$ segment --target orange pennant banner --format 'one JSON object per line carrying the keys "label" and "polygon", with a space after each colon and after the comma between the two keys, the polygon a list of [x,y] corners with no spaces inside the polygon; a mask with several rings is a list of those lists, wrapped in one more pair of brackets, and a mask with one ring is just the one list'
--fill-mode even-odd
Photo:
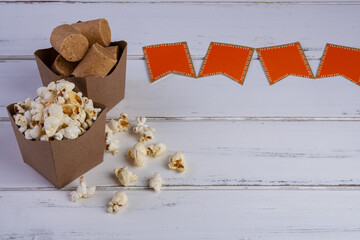
{"label": "orange pennant banner", "polygon": [[269,47],[260,48],[256,49],[265,72],[267,76],[268,80],[271,85],[281,80],[290,75],[309,78],[314,78],[312,71],[306,58],[299,42]]}
{"label": "orange pennant banner", "polygon": [[175,43],[154,45],[143,47],[143,51],[149,71],[151,82],[153,82],[166,75],[173,73],[194,77],[196,77],[195,71],[193,65],[189,52],[188,47],[186,42],[178,42],[180,43]]}
{"label": "orange pennant banner", "polygon": [[342,76],[356,84],[360,85],[360,49],[353,48],[331,44],[328,43],[324,51],[317,74],[317,78],[329,77],[336,76]]}
{"label": "orange pennant banner", "polygon": [[199,73],[198,77],[203,77],[213,75],[222,74],[234,80],[242,85],[244,81],[254,50],[253,48],[230,44],[211,42]]}

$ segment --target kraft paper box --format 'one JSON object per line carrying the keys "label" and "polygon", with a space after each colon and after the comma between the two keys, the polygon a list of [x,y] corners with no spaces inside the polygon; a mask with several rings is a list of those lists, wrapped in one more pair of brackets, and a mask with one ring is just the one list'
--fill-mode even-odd
{"label": "kraft paper box", "polygon": [[[102,103],[106,105],[108,111],[109,111],[124,98],[125,91],[126,69],[127,47],[127,43],[124,41],[120,41],[116,42],[112,42],[110,46],[119,46],[118,62],[111,72],[106,77],[66,77],[66,80],[73,82],[80,91],[86,96],[96,102]],[[42,85],[47,86],[53,80],[62,78],[52,71],[51,67],[58,53],[52,48],[38,50],[34,53],[40,75],[42,80]]]}
{"label": "kraft paper box", "polygon": [[103,109],[91,127],[82,135],[75,139],[68,139],[57,141],[51,141],[29,140],[25,138],[24,134],[19,131],[19,127],[15,123],[13,116],[15,114],[14,109],[14,104],[9,105],[7,108],[9,116],[18,144],[24,162],[28,164],[49,181],[56,187],[60,189],[102,162],[104,154],[105,140],[106,108],[105,105],[94,102],[94,106]]}

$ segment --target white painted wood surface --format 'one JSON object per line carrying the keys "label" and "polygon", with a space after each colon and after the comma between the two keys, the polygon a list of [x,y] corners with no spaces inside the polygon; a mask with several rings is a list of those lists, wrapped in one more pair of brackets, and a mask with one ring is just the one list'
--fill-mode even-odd
{"label": "white painted wood surface", "polygon": [[[181,239],[187,238],[196,239],[346,239],[356,239],[360,237],[359,223],[360,209],[358,202],[360,195],[358,190],[319,191],[277,190],[194,190],[179,190],[166,190],[157,195],[147,190],[134,190],[128,191],[129,203],[118,216],[108,214],[103,203],[110,200],[112,196],[110,191],[98,191],[96,197],[77,204],[69,203],[65,191],[32,191],[31,193],[14,191],[2,191],[0,201],[2,208],[2,216],[8,219],[1,224],[3,228],[9,230],[0,239],[62,239],[66,238],[87,239]],[[18,225],[26,219],[28,224]],[[36,213],[36,219],[29,220],[33,218]],[[17,212],[12,211],[16,208]]]}
{"label": "white painted wood surface", "polygon": [[[359,173],[360,163],[360,155],[358,143],[360,139],[360,126],[358,122],[333,122],[323,121],[319,122],[239,121],[234,122],[226,121],[215,122],[197,121],[167,121],[153,122],[148,122],[156,129],[154,142],[161,141],[167,144],[168,153],[158,159],[148,158],[143,168],[134,167],[126,155],[127,151],[139,140],[135,134],[127,133],[117,134],[120,141],[120,154],[116,157],[106,153],[104,163],[85,174],[88,180],[99,186],[110,187],[118,185],[118,181],[113,175],[112,170],[126,165],[139,176],[139,180],[131,186],[146,187],[148,179],[154,172],[159,171],[168,186],[259,186],[347,186],[360,185],[360,177]],[[3,158],[4,167],[0,169],[0,189],[7,189],[28,187],[33,188],[48,188],[52,186],[28,166],[22,163],[19,151],[16,147],[16,141],[9,123],[0,123],[0,131],[4,137],[0,145],[0,150],[6,154]],[[183,151],[188,160],[189,171],[183,174],[178,174],[169,170],[167,166],[167,160],[170,154],[179,150]],[[75,187],[78,182],[73,182],[66,189]]]}
{"label": "white painted wood surface", "polygon": [[42,4],[4,3],[0,3],[1,10],[0,21],[1,42],[0,55],[32,55],[36,49],[50,47],[49,39],[52,29],[59,24],[75,22],[84,19],[91,19],[106,16],[112,28],[113,39],[123,39],[129,42],[128,54],[142,57],[142,46],[164,42],[188,41],[190,53],[198,57],[204,57],[210,41],[233,43],[253,47],[261,47],[300,41],[305,50],[315,51],[310,56],[319,59],[327,42],[360,48],[356,35],[359,30],[358,21],[359,1],[348,4],[325,4],[317,3],[291,4],[287,3],[273,4],[266,3],[242,4],[228,2],[224,3],[188,3],[184,2],[172,3],[97,3],[85,4],[81,3],[47,2]]}
{"label": "white painted wood surface", "polygon": [[[333,117],[340,118],[345,117],[360,118],[360,88],[350,81],[341,77],[314,79],[310,79],[295,77],[289,77],[270,87],[259,61],[254,59],[251,64],[243,86],[230,79],[220,75],[198,79],[175,75],[170,75],[150,85],[146,66],[144,60],[128,60],[127,67],[126,98],[121,102],[108,114],[109,118],[118,117],[119,112],[124,111],[133,116],[144,115],[150,117],[162,117],[200,118],[207,117],[215,118],[266,117]],[[8,87],[0,89],[0,117],[8,117],[5,107],[9,104],[20,100],[24,101],[28,96],[34,96],[37,88],[41,83],[35,61],[5,61],[0,64],[0,82]],[[310,61],[312,67],[316,72],[319,60]],[[194,63],[197,72],[200,68],[202,61],[197,59]],[[20,90],[19,85],[23,86]]]}
{"label": "white painted wood surface", "polygon": [[[0,239],[155,239],[358,239],[360,235],[360,210],[358,202],[360,191],[360,107],[360,87],[341,77],[318,79],[287,78],[270,87],[255,53],[243,87],[222,75],[198,79],[172,75],[150,85],[141,49],[144,45],[187,40],[197,73],[210,41],[217,41],[259,47],[300,41],[315,74],[326,42],[355,47],[359,47],[360,1],[263,1],[259,2],[237,1],[138,1],[134,2],[85,0],[62,1],[0,1]],[[167,155],[159,159],[149,159],[143,168],[132,167],[125,154],[136,141],[136,136],[130,133],[118,134],[121,145],[119,157],[105,154],[104,163],[85,174],[90,185],[97,185],[99,190],[94,198],[75,204],[68,201],[67,193],[78,185],[76,180],[61,190],[56,189],[22,161],[5,109],[8,104],[33,96],[41,82],[32,54],[36,49],[49,47],[49,36],[53,27],[59,24],[105,16],[110,22],[114,40],[125,39],[129,44],[127,69],[126,98],[108,114],[108,118],[117,117],[120,112],[128,112],[133,121],[135,116],[148,116],[150,125],[156,128],[155,141],[165,141],[169,150]],[[114,192],[123,189],[129,194],[129,204],[119,216],[107,215],[106,206]],[[167,170],[166,163],[169,154],[181,149],[188,158],[189,171],[183,175]],[[112,169],[127,165],[140,177],[137,182],[126,188],[121,188],[112,174]],[[160,172],[165,181],[164,191],[158,195],[146,188],[148,179],[156,171]]]}

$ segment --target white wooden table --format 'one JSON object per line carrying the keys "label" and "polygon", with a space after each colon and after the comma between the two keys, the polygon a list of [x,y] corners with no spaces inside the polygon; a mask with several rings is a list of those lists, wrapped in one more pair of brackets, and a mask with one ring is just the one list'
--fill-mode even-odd
{"label": "white wooden table", "polygon": [[[270,87],[255,52],[243,87],[223,75],[196,79],[175,75],[170,75],[150,85],[141,46],[187,40],[197,73],[210,42],[215,41],[255,47],[262,47],[300,41],[312,68],[316,72],[326,42],[360,48],[360,1],[316,1],[272,2],[267,0],[259,2],[237,1],[218,2],[206,1],[173,1],[149,0],[130,2],[86,0],[54,1],[0,1],[0,239],[62,239],[69,238],[90,239],[327,239],[360,239],[360,87],[341,77],[314,79],[289,77]],[[156,128],[156,140],[167,144],[169,153],[161,159],[149,159],[143,168],[132,167],[125,154],[137,139],[133,134],[118,134],[121,144],[120,153],[116,158],[106,153],[104,163],[85,174],[89,184],[99,186],[95,197],[75,204],[69,201],[67,193],[77,187],[77,180],[59,191],[23,162],[5,110],[7,105],[34,95],[41,82],[32,53],[37,49],[49,47],[50,32],[56,25],[101,17],[107,18],[112,28],[113,40],[126,40],[128,44],[126,98],[108,114],[108,119],[118,117],[120,112],[127,112],[133,121],[136,116],[147,116],[150,125]],[[183,175],[168,170],[166,163],[171,152],[182,150],[188,159],[189,171]],[[126,188],[119,187],[112,170],[127,164],[140,178],[135,184]],[[116,190],[125,189],[130,202],[119,215],[107,214],[107,204]],[[157,170],[167,182],[159,195],[147,188],[148,179]]]}

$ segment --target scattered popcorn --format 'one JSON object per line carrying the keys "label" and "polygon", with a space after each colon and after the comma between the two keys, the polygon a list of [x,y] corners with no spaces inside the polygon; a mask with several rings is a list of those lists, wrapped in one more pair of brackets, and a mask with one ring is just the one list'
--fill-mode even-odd
{"label": "scattered popcorn", "polygon": [[141,142],[139,142],[135,144],[132,149],[128,151],[128,155],[133,161],[136,166],[143,166],[145,158],[146,158],[147,152],[145,145]]}
{"label": "scattered popcorn", "polygon": [[147,117],[137,117],[137,126],[133,128],[133,131],[136,133],[140,134],[140,140],[141,142],[145,142],[153,139],[153,134],[155,131],[155,129],[150,127],[149,126],[145,124],[147,119],[145,118]]}
{"label": "scattered popcorn", "polygon": [[125,113],[121,113],[120,116],[121,117],[117,120],[113,120],[115,119],[110,120],[109,125],[110,129],[114,132],[127,132],[130,127],[130,124],[128,120],[128,115]]}
{"label": "scattered popcorn", "polygon": [[159,157],[166,153],[167,149],[165,144],[163,143],[156,143],[158,144],[151,145],[147,147],[147,154],[152,157]]}
{"label": "scattered popcorn", "polygon": [[180,151],[176,152],[169,158],[169,165],[168,165],[170,169],[175,170],[178,172],[182,173],[183,172],[186,170],[186,163],[184,154]]}
{"label": "scattered popcorn", "polygon": [[145,124],[146,120],[147,120],[146,117],[137,117],[137,126],[133,128],[133,130],[135,133],[139,133],[143,131],[144,129],[148,127],[149,126]]}
{"label": "scattered popcorn", "polygon": [[153,133],[156,130],[152,128],[149,128],[147,129],[143,132],[141,138],[140,136],[140,141],[143,142],[145,142],[153,139],[154,138]]}
{"label": "scattered popcorn", "polygon": [[74,191],[70,192],[69,196],[70,196],[72,202],[76,202],[81,198],[89,198],[93,196],[95,192],[96,188],[95,186],[89,187],[87,187],[87,185],[85,181],[85,177],[81,175],[80,179],[80,183],[76,191]]}
{"label": "scattered popcorn", "polygon": [[128,119],[128,115],[125,113],[121,113],[120,116],[119,121],[118,119],[119,123],[119,131],[122,132],[127,132],[130,127],[131,126],[129,121]]}
{"label": "scattered popcorn", "polygon": [[34,99],[29,98],[24,101],[26,102],[20,102],[14,105],[14,110],[16,114],[13,116],[16,124],[19,126],[19,131],[24,133],[26,139],[32,139],[44,141],[68,139],[76,139],[88,129],[96,119],[101,109],[93,106],[92,100],[82,96],[82,92],[74,92],[75,85],[63,79],[55,82],[51,82],[47,87],[41,87],[37,89],[38,98]]}
{"label": "scattered popcorn", "polygon": [[164,185],[164,182],[159,173],[156,172],[150,179],[149,182],[149,187],[154,189],[156,192],[160,192],[162,185],[163,183]]}
{"label": "scattered popcorn", "polygon": [[114,196],[110,202],[108,204],[108,212],[111,213],[118,213],[122,207],[126,205],[128,201],[128,198],[126,193],[122,191],[117,191]]}
{"label": "scattered popcorn", "polygon": [[114,133],[118,132],[118,122],[116,120],[112,119],[111,119],[108,124],[108,125],[112,132],[116,132]]}
{"label": "scattered popcorn", "polygon": [[128,169],[125,165],[123,168],[117,169],[114,170],[116,176],[119,180],[120,182],[123,186],[127,186],[130,182],[134,182],[139,178],[136,175],[129,170]]}
{"label": "scattered popcorn", "polygon": [[117,139],[113,136],[113,132],[106,123],[105,130],[105,150],[108,152],[113,153],[111,154],[115,156],[118,154],[119,150],[119,143],[118,139]]}

